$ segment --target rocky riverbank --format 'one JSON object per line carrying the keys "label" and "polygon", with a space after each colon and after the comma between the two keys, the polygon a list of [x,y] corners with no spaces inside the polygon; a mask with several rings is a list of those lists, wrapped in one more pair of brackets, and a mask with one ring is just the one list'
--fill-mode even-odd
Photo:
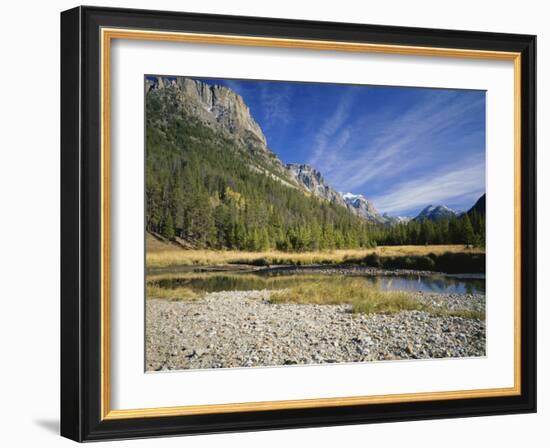
{"label": "rocky riverbank", "polygon": [[[208,369],[218,368],[375,361],[382,360],[485,356],[485,322],[476,319],[448,316],[438,316],[419,311],[406,311],[391,315],[377,314],[351,314],[349,305],[270,304],[269,298],[270,291],[226,291],[208,294],[202,299],[191,302],[177,302],[153,299],[146,300],[146,370]],[[477,294],[418,294],[417,298],[436,309],[485,311],[485,296]]]}
{"label": "rocky riverbank", "polygon": [[265,267],[257,271],[258,273],[274,275],[303,274],[343,275],[351,276],[355,275],[360,276],[390,276],[394,277],[405,276],[418,276],[420,277],[438,275],[446,275],[434,271],[405,269],[388,269],[378,268],[354,264],[341,264],[339,265],[318,265],[292,266],[286,265]]}

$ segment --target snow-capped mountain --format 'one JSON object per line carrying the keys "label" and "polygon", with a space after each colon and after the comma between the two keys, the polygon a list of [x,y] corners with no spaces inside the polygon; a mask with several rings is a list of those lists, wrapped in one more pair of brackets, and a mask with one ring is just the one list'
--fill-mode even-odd
{"label": "snow-capped mountain", "polygon": [[408,216],[391,216],[387,213],[383,213],[382,216],[387,224],[393,225],[405,223],[409,222],[412,218]]}
{"label": "snow-capped mountain", "polygon": [[449,219],[458,215],[458,212],[444,205],[429,205],[422,210],[414,219],[416,221],[420,221],[426,219],[433,221],[439,221],[445,219]]}
{"label": "snow-capped mountain", "polygon": [[364,196],[360,194],[354,194],[350,192],[345,193],[340,193],[343,199],[350,209],[360,216],[369,221],[380,223],[384,223],[386,220],[378,211],[373,204]]}
{"label": "snow-capped mountain", "polygon": [[370,222],[382,224],[386,221],[369,200],[364,195],[349,193],[340,193],[333,189],[323,178],[320,172],[313,167],[307,164],[302,164],[290,163],[285,166],[288,172],[301,188],[318,197],[348,209],[353,213]]}

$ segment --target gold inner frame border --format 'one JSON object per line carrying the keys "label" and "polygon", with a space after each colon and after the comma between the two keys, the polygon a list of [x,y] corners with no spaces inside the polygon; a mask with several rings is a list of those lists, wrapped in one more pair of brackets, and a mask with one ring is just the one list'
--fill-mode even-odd
{"label": "gold inner frame border", "polygon": [[[512,396],[521,394],[521,193],[521,53],[463,49],[378,44],[296,39],[291,39],[176,32],[165,32],[133,29],[101,28],[101,140],[101,336],[100,345],[101,367],[101,420],[162,417],[238,412],[298,409],[376,404],[416,402],[442,400]],[[110,328],[110,150],[110,51],[112,39],[121,39],[262,47],[374,53],[422,56],[501,60],[513,61],[514,67],[514,282],[514,387],[504,388],[413,393],[291,400],[234,403],[127,409],[111,409]]]}

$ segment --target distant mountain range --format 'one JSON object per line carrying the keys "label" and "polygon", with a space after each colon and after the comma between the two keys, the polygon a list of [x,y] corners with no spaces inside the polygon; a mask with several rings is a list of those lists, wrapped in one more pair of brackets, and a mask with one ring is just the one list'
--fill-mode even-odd
{"label": "distant mountain range", "polygon": [[412,220],[419,221],[427,219],[435,222],[460,216],[465,213],[470,214],[474,212],[484,215],[485,213],[485,202],[486,194],[483,194],[469,210],[465,212],[456,211],[444,205],[430,205],[425,208]]}
{"label": "distant mountain range", "polygon": [[308,164],[298,164],[292,163],[285,166],[293,178],[304,190],[318,197],[326,200],[332,203],[346,208],[356,215],[370,222],[382,224],[389,222],[391,218],[382,216],[371,202],[363,195],[350,193],[341,193],[337,191],[325,182],[320,172]]}
{"label": "distant mountain range", "polygon": [[442,220],[452,218],[460,214],[456,211],[451,209],[444,205],[427,205],[413,220],[420,221],[426,219],[436,222]]}
{"label": "distant mountain range", "polygon": [[[353,213],[369,222],[378,224],[389,225],[393,225],[407,222],[411,220],[416,221],[429,220],[435,222],[460,216],[464,213],[450,208],[443,204],[437,205],[429,205],[422,209],[419,214],[412,218],[405,216],[392,216],[386,213],[381,214],[376,208],[372,202],[363,195],[349,192],[343,193],[337,191],[328,184],[323,178],[320,172],[308,164],[298,164],[292,163],[285,166],[293,178],[293,180],[309,193],[323,199],[340,206],[345,207]],[[474,209],[481,213],[485,213],[485,193],[468,212],[469,213]]]}
{"label": "distant mountain range", "polygon": [[[148,162],[154,182],[164,185],[172,172],[188,158],[175,155],[181,145],[191,148],[204,134],[215,153],[224,141],[231,142],[224,146],[235,148],[235,154],[241,154],[241,164],[253,172],[261,174],[285,187],[300,191],[307,197],[313,196],[331,204],[339,209],[343,209],[367,222],[387,226],[407,222],[412,218],[381,214],[372,202],[363,195],[350,192],[340,193],[325,181],[321,173],[314,167],[304,163],[294,163],[284,164],[268,146],[268,142],[259,125],[252,116],[243,98],[232,90],[224,86],[212,85],[188,78],[155,76],[146,78],[146,85],[148,124],[154,134],[151,141],[161,141],[164,147],[162,154],[152,153],[150,148]],[[419,221],[425,220],[438,221],[458,216],[459,212],[440,204],[427,206],[412,220]],[[226,187],[232,189],[239,183],[235,173],[230,173],[225,167]],[[485,211],[485,195],[483,195],[470,210]],[[206,161],[214,169],[217,162],[215,157]],[[151,216],[151,220],[160,222],[164,219]],[[220,168],[215,168],[216,173],[221,173]],[[173,129],[175,122],[180,129]],[[196,157],[201,158],[200,153],[196,152]],[[162,156],[171,162],[161,160]],[[188,135],[186,140],[180,135]],[[264,200],[268,203],[269,199],[265,196]]]}

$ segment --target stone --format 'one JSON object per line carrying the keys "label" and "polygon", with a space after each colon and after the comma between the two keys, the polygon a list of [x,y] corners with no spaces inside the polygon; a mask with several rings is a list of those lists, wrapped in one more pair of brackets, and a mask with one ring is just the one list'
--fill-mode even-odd
{"label": "stone", "polygon": [[[268,301],[271,291],[258,291],[227,291],[207,294],[201,299],[190,302],[151,299],[146,302],[146,366],[148,370],[204,369],[322,363],[358,362],[399,359],[485,356],[485,321],[430,314],[422,311],[405,311],[394,314],[348,314],[349,306],[333,305],[272,304]],[[419,294],[417,300],[434,302],[446,309],[485,309],[485,297],[476,293],[471,296],[456,294]]]}

